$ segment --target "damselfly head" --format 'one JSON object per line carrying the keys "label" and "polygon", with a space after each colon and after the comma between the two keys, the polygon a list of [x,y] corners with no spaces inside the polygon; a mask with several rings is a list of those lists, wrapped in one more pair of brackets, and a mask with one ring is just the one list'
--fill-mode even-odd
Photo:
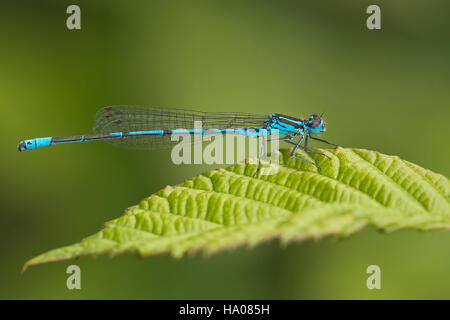
{"label": "damselfly head", "polygon": [[304,121],[304,124],[307,129],[310,133],[315,134],[320,132],[324,132],[326,131],[326,127],[322,117],[318,114],[314,114],[309,117],[309,119]]}

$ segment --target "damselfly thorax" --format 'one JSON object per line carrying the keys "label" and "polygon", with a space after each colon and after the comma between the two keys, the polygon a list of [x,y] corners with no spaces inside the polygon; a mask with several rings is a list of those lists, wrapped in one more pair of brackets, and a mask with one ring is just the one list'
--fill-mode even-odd
{"label": "damselfly thorax", "polygon": [[304,134],[304,120],[297,118],[277,113],[273,113],[275,114],[270,115],[264,124],[264,127],[268,129],[278,129],[280,134],[288,134],[293,135]]}

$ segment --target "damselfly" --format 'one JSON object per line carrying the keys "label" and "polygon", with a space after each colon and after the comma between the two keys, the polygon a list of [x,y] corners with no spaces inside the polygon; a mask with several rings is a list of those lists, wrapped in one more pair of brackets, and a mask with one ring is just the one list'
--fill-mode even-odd
{"label": "damselfly", "polygon": [[[278,113],[274,113],[270,115],[258,115],[245,113],[217,112],[205,112],[177,109],[169,109],[158,107],[124,106],[110,106],[99,109],[94,118],[93,134],[62,137],[50,137],[38,138],[21,141],[18,146],[19,151],[29,150],[59,144],[100,140],[104,140],[112,144],[134,149],[147,149],[151,150],[169,148],[175,143],[170,138],[172,134],[187,134],[198,136],[208,133],[245,135],[251,137],[270,136],[276,129],[282,137],[276,140],[287,142],[294,145],[290,155],[295,158],[310,163],[320,169],[317,164],[308,160],[298,157],[295,153],[299,147],[310,153],[315,153],[330,158],[322,153],[308,148],[308,139],[314,139],[337,147],[337,145],[313,136],[315,134],[326,131],[325,124],[321,115],[313,114],[307,119],[296,118]],[[194,129],[194,121],[201,121],[203,129]],[[262,152],[261,148],[257,171],[259,171]],[[296,137],[300,137],[298,141],[294,142]],[[303,148],[300,144],[305,140]],[[275,140],[266,140],[270,142]]]}

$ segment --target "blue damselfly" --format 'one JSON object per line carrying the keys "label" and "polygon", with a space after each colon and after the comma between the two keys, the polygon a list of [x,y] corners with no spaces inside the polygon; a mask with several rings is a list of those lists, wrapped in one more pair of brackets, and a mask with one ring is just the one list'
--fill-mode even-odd
{"label": "blue damselfly", "polygon": [[[158,107],[130,106],[110,106],[99,109],[94,118],[93,134],[62,137],[50,137],[38,138],[21,141],[18,146],[19,151],[29,150],[59,144],[103,140],[114,145],[123,146],[127,148],[151,150],[169,148],[176,143],[170,139],[172,134],[189,134],[198,136],[207,133],[244,135],[252,137],[270,136],[275,130],[284,137],[277,139],[294,145],[290,155],[295,158],[310,163],[320,169],[316,163],[296,156],[295,151],[300,147],[308,152],[320,154],[328,158],[325,154],[308,148],[308,139],[314,139],[337,147],[337,145],[313,136],[315,134],[326,131],[325,124],[321,115],[313,114],[307,119],[297,118],[277,113],[269,115],[258,115],[245,113],[217,112],[206,112],[178,109],[170,109]],[[194,121],[201,121],[203,129],[194,129]],[[257,172],[259,171],[262,152],[261,148]],[[294,142],[295,137],[299,137],[298,141]],[[300,146],[303,140],[305,141],[303,147]],[[270,142],[275,140],[266,140]]]}

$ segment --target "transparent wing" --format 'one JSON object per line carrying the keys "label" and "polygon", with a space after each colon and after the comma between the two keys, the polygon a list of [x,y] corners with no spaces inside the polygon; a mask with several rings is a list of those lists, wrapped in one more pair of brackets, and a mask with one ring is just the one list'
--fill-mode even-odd
{"label": "transparent wing", "polygon": [[[100,109],[94,117],[94,122],[93,131],[96,133],[102,133],[142,131],[186,129],[194,129],[194,121],[202,121],[202,129],[223,129],[253,127],[262,127],[267,119],[268,115],[259,115],[235,112],[235,113],[228,112],[218,113],[156,107],[136,106],[111,106]],[[111,144],[130,149],[143,149],[152,150],[170,148],[178,141],[171,141],[171,136],[146,136],[127,137],[120,139],[110,139],[105,141]],[[196,143],[201,142],[202,139],[197,136],[191,136],[191,142]]]}

